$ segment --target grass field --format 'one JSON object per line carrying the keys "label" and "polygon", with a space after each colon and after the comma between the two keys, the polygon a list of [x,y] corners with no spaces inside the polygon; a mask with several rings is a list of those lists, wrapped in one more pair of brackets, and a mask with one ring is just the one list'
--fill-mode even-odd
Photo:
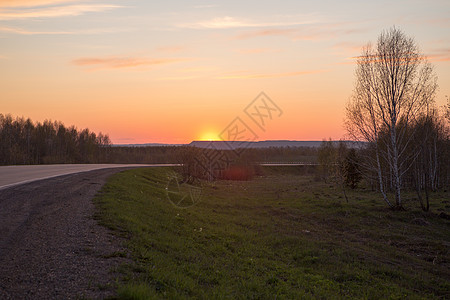
{"label": "grass field", "polygon": [[330,185],[314,181],[313,176],[303,176],[297,167],[265,167],[265,175],[248,182],[222,181],[211,184],[204,183],[200,202],[187,208],[178,207],[168,200],[167,186],[169,169],[159,168],[135,169],[112,176],[95,200],[100,223],[112,229],[124,238],[129,253],[115,253],[130,256],[133,262],[119,267],[125,278],[118,285],[118,298],[127,299],[192,298],[215,299],[229,298],[233,299],[252,298],[264,299],[333,298],[361,298],[366,299],[389,298],[425,298],[450,298],[450,265],[449,260],[450,222],[438,216],[440,211],[449,212],[448,194],[434,194],[430,213],[422,213],[412,195],[406,195],[406,212],[395,212],[387,209],[378,193],[363,189],[349,191],[349,204],[345,201],[340,192]]}

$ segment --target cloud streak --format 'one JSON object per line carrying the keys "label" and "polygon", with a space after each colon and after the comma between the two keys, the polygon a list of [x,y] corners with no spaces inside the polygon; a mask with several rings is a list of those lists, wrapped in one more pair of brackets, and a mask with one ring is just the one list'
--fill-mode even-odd
{"label": "cloud streak", "polygon": [[255,79],[274,78],[289,77],[321,73],[329,71],[327,70],[308,70],[306,71],[289,72],[277,73],[271,73],[249,74],[233,74],[216,77],[219,79]]}
{"label": "cloud streak", "polygon": [[448,49],[446,50],[434,52],[433,54],[427,56],[427,57],[430,61],[434,61],[441,62],[450,61],[450,49]]}
{"label": "cloud streak", "polygon": [[275,28],[270,28],[251,30],[245,31],[235,36],[234,35],[234,39],[241,40],[256,38],[261,37],[278,36],[290,38],[292,40],[317,40],[327,38],[331,38],[336,37],[341,35],[345,35],[363,32],[368,29],[347,29],[340,27],[343,24],[303,24],[292,28],[285,28],[281,27]]}
{"label": "cloud streak", "polygon": [[131,31],[131,29],[104,28],[80,30],[68,31],[31,31],[23,28],[15,27],[4,26],[0,26],[0,32],[4,32],[8,33],[24,35],[75,35],[98,34],[111,33],[124,32]]}
{"label": "cloud streak", "polygon": [[0,8],[3,7],[34,7],[48,5],[52,5],[66,3],[75,2],[75,0],[1,0],[0,3]]}
{"label": "cloud streak", "polygon": [[93,4],[85,5],[70,5],[47,7],[40,8],[22,9],[4,9],[0,8],[0,20],[14,20],[21,19],[44,18],[66,17],[69,16],[78,16],[86,13],[107,11],[113,9],[122,7],[117,5],[101,4]]}
{"label": "cloud streak", "polygon": [[275,28],[273,29],[266,29],[262,30],[250,31],[237,35],[235,38],[240,40],[254,38],[258,37],[273,36],[286,36],[290,37],[294,36],[294,34],[298,32],[298,29],[289,28],[287,29],[279,28]]}
{"label": "cloud streak", "polygon": [[3,32],[16,34],[27,35],[39,35],[58,34],[62,34],[60,35],[66,34],[70,34],[70,32],[62,31],[29,31],[25,29],[14,27],[6,27],[2,26],[1,28],[0,26],[0,32]]}
{"label": "cloud streak", "polygon": [[[437,62],[445,62],[450,61],[450,48],[448,49],[441,49],[434,51],[430,54],[426,55],[427,54],[421,55],[417,58],[414,58],[414,60],[418,59],[419,60],[425,60]],[[381,62],[382,61],[379,57],[374,55],[370,59],[366,59],[362,56],[355,56],[346,58],[347,61],[339,63],[340,64],[351,64],[364,63],[364,64]],[[400,64],[403,64],[404,62],[410,60],[407,58],[403,58],[398,60]]]}
{"label": "cloud streak", "polygon": [[100,68],[107,69],[113,69],[132,68],[144,66],[150,66],[168,64],[184,61],[188,59],[178,58],[173,58],[151,59],[135,57],[118,57],[96,58],[82,58],[76,59],[72,61],[73,64],[79,66],[87,66]]}
{"label": "cloud streak", "polygon": [[244,28],[271,27],[290,26],[305,24],[315,23],[317,20],[307,20],[300,22],[257,22],[250,20],[245,20],[227,16],[224,17],[220,17],[214,18],[210,20],[202,21],[193,23],[179,24],[178,27],[195,29],[221,29]]}

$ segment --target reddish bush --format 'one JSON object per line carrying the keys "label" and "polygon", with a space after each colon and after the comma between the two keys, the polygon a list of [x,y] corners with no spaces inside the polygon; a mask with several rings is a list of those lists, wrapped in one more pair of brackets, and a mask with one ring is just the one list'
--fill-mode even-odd
{"label": "reddish bush", "polygon": [[254,174],[254,170],[252,166],[232,166],[222,172],[222,178],[220,179],[229,180],[245,181],[253,179]]}

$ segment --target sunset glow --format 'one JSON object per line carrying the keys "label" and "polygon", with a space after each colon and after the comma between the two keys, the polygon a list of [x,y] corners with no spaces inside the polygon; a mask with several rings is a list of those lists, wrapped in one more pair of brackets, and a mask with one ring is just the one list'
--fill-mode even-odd
{"label": "sunset glow", "polygon": [[211,132],[206,132],[202,134],[201,135],[198,140],[203,141],[216,141],[220,140],[219,135],[217,133]]}
{"label": "sunset glow", "polygon": [[[367,42],[375,42],[381,31],[395,25],[414,38],[436,69],[440,86],[436,101],[439,107],[446,103],[445,95],[450,95],[450,1],[390,2],[330,1],[323,2],[301,1],[204,1],[82,0],[17,0],[0,2],[0,113],[28,117],[36,121],[59,120],[66,124],[109,134],[114,144],[142,143],[188,143],[193,140],[218,140],[218,134],[239,116],[257,135],[259,140],[321,140],[329,137],[337,139],[346,137],[343,127],[344,107],[353,89],[355,60]],[[261,129],[246,118],[245,109],[262,90],[283,110],[283,115]]]}

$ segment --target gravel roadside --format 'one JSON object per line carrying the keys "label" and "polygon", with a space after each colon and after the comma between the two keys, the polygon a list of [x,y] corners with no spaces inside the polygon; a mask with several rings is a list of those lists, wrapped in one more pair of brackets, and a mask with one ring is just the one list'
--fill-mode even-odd
{"label": "gravel roadside", "polygon": [[112,270],[127,258],[116,257],[111,254],[122,250],[120,240],[107,229],[99,225],[93,218],[95,211],[92,199],[106,181],[109,176],[123,170],[123,168],[98,170],[48,179],[0,190],[0,299],[77,299],[81,298],[100,299],[114,296],[114,283],[119,275]]}

